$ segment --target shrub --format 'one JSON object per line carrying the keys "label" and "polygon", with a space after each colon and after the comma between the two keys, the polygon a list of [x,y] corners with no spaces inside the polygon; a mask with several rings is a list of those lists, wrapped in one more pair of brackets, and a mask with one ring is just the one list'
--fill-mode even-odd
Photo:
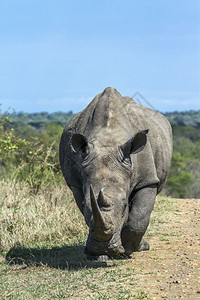
{"label": "shrub", "polygon": [[167,190],[167,194],[171,195],[173,197],[178,197],[185,198],[189,196],[188,189],[189,186],[193,183],[194,179],[192,173],[187,170],[187,160],[178,152],[174,151],[173,153],[171,167],[170,173],[168,178],[166,190]]}
{"label": "shrub", "polygon": [[58,152],[54,146],[55,142],[52,142],[50,146],[48,143],[44,144],[37,138],[32,139],[32,141],[29,141],[20,137],[16,136],[14,130],[11,126],[11,120],[6,116],[0,115],[0,154],[1,156],[0,161],[1,169],[0,173],[1,177],[7,178],[11,178],[20,181],[24,181],[28,184],[30,188],[32,193],[37,194],[40,188],[45,185],[47,188],[51,185],[55,185],[55,184],[60,178],[59,174],[61,174],[58,159]]}

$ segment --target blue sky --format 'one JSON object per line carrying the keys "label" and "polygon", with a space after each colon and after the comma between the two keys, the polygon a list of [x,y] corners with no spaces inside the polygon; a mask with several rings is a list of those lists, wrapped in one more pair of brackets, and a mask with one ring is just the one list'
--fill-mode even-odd
{"label": "blue sky", "polygon": [[178,110],[200,109],[200,0],[170,0],[166,1],[154,0],[122,0],[31,0],[0,0],[0,102],[3,110],[13,107],[18,111],[31,112],[50,111],[70,111],[77,112],[84,108],[95,96],[109,86],[115,87],[124,96],[132,96],[137,90],[158,110],[163,112]]}

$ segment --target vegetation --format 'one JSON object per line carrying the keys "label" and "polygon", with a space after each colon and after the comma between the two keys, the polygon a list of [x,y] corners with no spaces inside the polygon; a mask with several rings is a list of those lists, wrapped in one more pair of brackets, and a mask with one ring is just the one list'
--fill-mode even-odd
{"label": "vegetation", "polygon": [[184,111],[180,112],[174,111],[176,112],[165,113],[165,115],[167,118],[171,123],[175,123],[179,125],[186,126],[200,127],[200,110],[196,111],[195,110],[192,110],[188,111]]}
{"label": "vegetation", "polygon": [[87,260],[84,254],[84,247],[88,230],[81,214],[72,198],[70,191],[64,184],[60,187],[49,189],[41,188],[37,194],[32,194],[30,187],[26,183],[1,180],[0,199],[0,299],[92,299],[96,300],[101,299],[146,299],[150,300],[164,298],[175,299],[182,295],[184,299],[196,299],[199,290],[198,275],[198,225],[196,221],[198,217],[198,203],[193,200],[185,201],[162,197],[157,199],[146,238],[151,243],[151,250],[146,252],[134,253],[131,259],[126,260],[119,256],[116,260],[111,259],[105,262],[96,262]]}
{"label": "vegetation", "polygon": [[16,123],[12,121],[12,117],[17,115],[11,115],[11,119],[8,114],[0,115],[0,167],[0,177],[4,179],[11,179],[15,181],[26,182],[31,189],[31,193],[37,193],[42,186],[56,186],[62,177],[59,166],[58,151],[59,141],[63,128],[57,123],[44,123],[44,127],[38,127],[38,129],[28,124],[26,125],[20,122]]}
{"label": "vegetation", "polygon": [[174,148],[172,160],[171,169],[167,183],[166,191],[168,195],[175,197],[190,198],[200,198],[200,111],[192,111],[165,113],[165,115],[171,123],[173,132]]}
{"label": "vegetation", "polygon": [[[0,299],[154,299],[160,296],[174,298],[181,294],[187,295],[186,298],[198,292],[197,285],[193,285],[187,294],[188,284],[193,276],[195,281],[198,276],[193,268],[197,261],[193,254],[197,252],[195,242],[190,240],[192,236],[196,237],[198,233],[191,231],[190,227],[199,228],[196,224],[197,210],[193,208],[194,214],[187,220],[189,213],[180,210],[184,204],[176,205],[176,200],[162,196],[158,197],[147,234],[147,238],[153,246],[151,252],[134,254],[130,260],[125,260],[121,257],[103,262],[88,261],[83,253],[88,230],[82,216],[75,203],[71,193],[65,184],[60,170],[58,158],[58,146],[64,123],[68,121],[72,114],[59,114],[66,117],[66,121],[49,121],[51,115],[44,113],[27,115],[14,113],[10,114],[0,114],[0,272]],[[180,197],[199,197],[199,172],[200,168],[199,153],[199,127],[173,123],[174,141],[174,151],[171,171],[165,193]],[[175,269],[169,273],[179,256],[180,260],[176,267],[186,264],[186,271]],[[181,276],[184,283],[182,291],[178,280],[173,276]],[[187,254],[191,247],[191,259],[185,256],[184,243],[187,248]],[[175,285],[174,294],[170,297],[169,291]],[[169,252],[171,254],[170,261],[166,263]],[[186,232],[184,225],[188,222]]]}
{"label": "vegetation", "polygon": [[[17,125],[19,124],[22,125],[30,125],[37,128],[41,128],[43,124],[44,125],[47,124],[56,123],[62,126],[65,126],[66,123],[73,115],[72,111],[68,112],[69,113],[59,112],[51,113],[51,114],[47,112],[35,113],[31,113],[27,114],[22,112],[16,113],[14,110],[10,115],[9,113],[10,118],[11,118],[13,123]],[[8,115],[8,112],[6,112],[6,115]]]}
{"label": "vegetation", "polygon": [[32,193],[32,186],[24,182],[7,181],[3,180],[1,181],[0,206],[1,211],[0,216],[0,251],[7,251],[12,248],[21,246],[29,248],[39,248],[50,246],[60,246],[66,244],[73,244],[74,241],[85,240],[87,229],[83,221],[83,217],[79,214],[78,209],[74,202],[73,197],[69,189],[62,182],[63,186],[61,190],[60,186],[49,188],[44,184],[37,194]]}
{"label": "vegetation", "polygon": [[170,172],[166,188],[167,194],[174,197],[183,198],[200,198],[200,127],[194,127],[190,126],[180,125],[176,123],[172,123],[173,136],[174,142],[174,148]]}
{"label": "vegetation", "polygon": [[[36,195],[32,194],[28,184],[16,182],[1,180],[0,201],[0,292],[1,299],[114,299],[152,299],[147,291],[141,285],[146,274],[145,269],[130,267],[130,260],[119,259],[105,262],[89,262],[84,255],[84,247],[88,230],[81,214],[76,205],[68,188],[63,184],[63,188],[41,189]],[[153,216],[151,229],[147,234],[149,239],[154,236],[156,231],[162,236],[160,224],[167,221],[163,218],[169,218],[172,211],[176,209],[174,201],[159,197]],[[161,214],[165,209],[165,217]]]}

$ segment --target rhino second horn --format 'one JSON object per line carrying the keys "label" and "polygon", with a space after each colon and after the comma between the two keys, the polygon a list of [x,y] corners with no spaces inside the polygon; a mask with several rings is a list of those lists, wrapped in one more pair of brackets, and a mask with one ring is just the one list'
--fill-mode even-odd
{"label": "rhino second horn", "polygon": [[[104,228],[105,226],[105,221],[98,204],[96,199],[94,193],[92,186],[90,186],[90,194],[91,204],[93,216],[94,227],[99,227]],[[98,198],[99,200],[100,194],[101,192],[100,191]]]}
{"label": "rhino second horn", "polygon": [[107,201],[105,199],[102,191],[100,191],[98,197],[97,202],[100,207],[108,207],[109,205]]}

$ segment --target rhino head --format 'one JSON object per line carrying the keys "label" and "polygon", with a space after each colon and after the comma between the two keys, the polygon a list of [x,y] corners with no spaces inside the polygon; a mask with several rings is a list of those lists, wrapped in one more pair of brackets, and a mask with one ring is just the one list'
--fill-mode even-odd
{"label": "rhino head", "polygon": [[84,217],[89,227],[89,233],[86,245],[86,252],[90,255],[104,255],[113,256],[124,253],[124,249],[121,240],[121,232],[128,218],[129,208],[130,184],[132,174],[134,174],[134,161],[137,153],[143,150],[146,143],[148,130],[138,131],[132,138],[125,136],[122,143],[120,138],[122,135],[117,131],[112,130],[112,138],[107,128],[96,134],[94,133],[86,137],[85,135],[77,133],[72,136],[71,141],[71,146],[74,152],[76,153],[82,180],[82,186],[84,195],[83,208]]}

